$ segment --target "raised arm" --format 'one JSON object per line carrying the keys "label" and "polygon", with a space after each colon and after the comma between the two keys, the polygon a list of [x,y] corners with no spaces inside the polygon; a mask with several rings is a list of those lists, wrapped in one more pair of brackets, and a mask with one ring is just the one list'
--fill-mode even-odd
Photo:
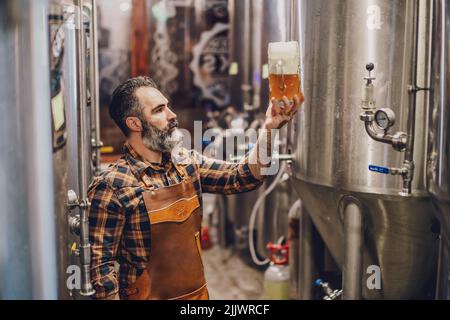
{"label": "raised arm", "polygon": [[298,96],[294,96],[294,104],[290,107],[288,99],[284,97],[285,108],[280,108],[274,100],[270,104],[267,110],[265,122],[260,134],[256,145],[245,159],[239,163],[233,163],[216,160],[200,155],[196,154],[199,164],[199,170],[203,192],[231,194],[244,192],[253,190],[261,185],[266,175],[265,169],[270,166],[270,161],[272,150],[272,142],[273,130],[278,130],[293,118],[302,102]]}

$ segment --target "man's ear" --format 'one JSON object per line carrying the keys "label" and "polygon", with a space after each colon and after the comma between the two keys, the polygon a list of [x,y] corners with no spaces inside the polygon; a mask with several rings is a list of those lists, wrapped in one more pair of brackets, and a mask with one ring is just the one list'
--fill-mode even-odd
{"label": "man's ear", "polygon": [[131,132],[142,132],[143,128],[142,129],[142,124],[139,118],[135,117],[127,117],[125,120],[127,126]]}

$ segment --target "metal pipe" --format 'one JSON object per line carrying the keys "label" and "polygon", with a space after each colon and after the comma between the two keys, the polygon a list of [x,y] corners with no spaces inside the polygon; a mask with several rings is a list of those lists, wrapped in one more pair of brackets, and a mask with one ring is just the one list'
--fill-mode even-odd
{"label": "metal pipe", "polygon": [[416,95],[419,90],[417,86],[418,54],[419,30],[419,13],[420,11],[419,0],[410,0],[409,4],[410,4],[412,12],[412,17],[413,31],[411,47],[410,49],[412,53],[410,65],[410,82],[411,84],[408,89],[409,97],[409,103],[407,127],[407,134],[404,165],[410,169],[408,175],[403,177],[403,194],[411,194],[412,188],[412,181],[414,177],[414,162],[413,158],[414,152],[415,132],[416,112]]}
{"label": "metal pipe", "polygon": [[299,209],[299,242],[298,246],[299,246],[298,262],[299,266],[298,279],[298,292],[300,300],[311,300],[312,298],[313,287],[315,276],[315,270],[317,270],[317,266],[315,262],[315,253],[317,253],[317,246],[313,238],[313,223],[308,213],[302,205]]}
{"label": "metal pipe", "polygon": [[86,199],[88,183],[87,179],[86,148],[87,144],[85,138],[85,133],[88,129],[86,125],[86,109],[87,105],[86,90],[86,66],[85,55],[86,49],[84,36],[83,17],[83,0],[77,0],[77,30],[76,34],[77,50],[77,71],[78,111],[78,161],[79,163],[78,170],[80,196],[79,205],[81,214],[80,219],[80,250],[81,270],[82,282],[81,295],[88,296],[94,294],[90,278],[90,264],[91,256],[88,230],[89,231],[88,217],[89,205]]}
{"label": "metal pipe", "polygon": [[251,111],[253,108],[252,97],[251,93],[252,87],[251,82],[250,71],[251,67],[250,67],[251,33],[251,19],[250,0],[244,0],[244,37],[244,44],[243,48],[244,64],[242,67],[243,71],[243,82],[241,87],[243,98],[244,107],[244,111]]}
{"label": "metal pipe", "polygon": [[344,210],[344,254],[343,277],[343,300],[356,300],[361,299],[362,293],[362,273],[363,243],[364,239],[363,232],[363,214],[360,206],[353,202],[347,204]]}
{"label": "metal pipe", "polygon": [[264,60],[261,54],[262,50],[262,46],[263,40],[262,38],[263,12],[264,3],[261,1],[252,0],[251,5],[252,20],[251,21],[251,32],[252,36],[251,41],[251,65],[250,67],[252,71],[252,89],[253,93],[252,98],[252,104],[256,112],[261,106],[261,97],[262,85],[263,67],[264,69],[263,62]]}
{"label": "metal pipe", "polygon": [[297,0],[290,0],[290,3],[288,8],[289,22],[289,26],[288,35],[287,37],[288,41],[297,41],[299,38],[298,29],[299,31],[298,24],[299,26],[298,12],[296,11],[297,7]]}
{"label": "metal pipe", "polygon": [[398,151],[402,151],[405,149],[407,136],[404,132],[397,132],[393,135],[387,134],[388,128],[383,132],[379,132],[376,127],[374,119],[375,119],[375,115],[373,111],[369,110],[365,110],[360,116],[360,118],[365,124],[365,129],[368,135],[375,141],[392,145],[393,148]]}
{"label": "metal pipe", "polygon": [[92,144],[93,154],[94,174],[98,174],[101,169],[101,152],[100,150],[103,145],[100,134],[100,115],[99,92],[98,47],[98,39],[97,11],[96,0],[91,0],[91,9],[90,38],[91,42],[90,59],[90,83],[91,107],[93,127],[92,130]]}
{"label": "metal pipe", "polygon": [[388,144],[392,144],[394,139],[393,136],[385,133],[377,132],[375,125],[373,121],[366,121],[365,123],[365,127],[366,131],[371,138],[376,141]]}
{"label": "metal pipe", "polygon": [[290,208],[288,214],[288,232],[289,254],[290,281],[290,298],[296,299],[299,298],[299,292],[300,288],[299,281],[299,265],[300,261],[299,256],[300,251],[299,250],[300,221],[300,216],[302,208],[302,202],[299,198]]}
{"label": "metal pipe", "polygon": [[[366,131],[371,138],[376,141],[383,143],[390,144],[397,151],[401,151],[405,150],[407,138],[406,134],[403,132],[397,132],[393,135],[378,132],[375,126],[373,119],[369,121],[365,121],[365,127]],[[367,116],[367,112],[364,114]]]}
{"label": "metal pipe", "polygon": [[[276,154],[271,157],[272,161],[287,161],[288,163],[293,161],[294,159],[294,155],[292,154]],[[245,159],[245,156],[231,156],[229,159],[229,161],[234,162],[239,162]]]}

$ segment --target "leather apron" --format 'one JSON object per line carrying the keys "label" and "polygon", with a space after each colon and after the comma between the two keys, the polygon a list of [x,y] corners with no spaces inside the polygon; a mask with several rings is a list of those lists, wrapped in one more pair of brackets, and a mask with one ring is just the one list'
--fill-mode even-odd
{"label": "leather apron", "polygon": [[132,285],[122,290],[121,299],[133,300],[208,300],[209,296],[206,284],[202,260],[201,239],[201,223],[202,217],[199,200],[192,179],[178,170],[182,177],[182,183],[156,189],[152,186],[144,193],[143,197],[151,225],[151,245],[147,267]]}

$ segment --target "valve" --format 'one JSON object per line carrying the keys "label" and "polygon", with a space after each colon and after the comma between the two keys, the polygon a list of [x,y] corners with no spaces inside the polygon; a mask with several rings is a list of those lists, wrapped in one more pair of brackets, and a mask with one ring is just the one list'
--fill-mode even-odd
{"label": "valve", "polygon": [[67,203],[69,210],[71,210],[77,207],[79,203],[78,201],[78,197],[75,191],[73,190],[68,190],[67,195]]}
{"label": "valve", "polygon": [[323,300],[335,300],[339,298],[342,294],[343,290],[337,290],[339,289],[334,290],[331,288],[328,282],[323,282],[323,280],[321,279],[317,279],[314,283],[317,287],[321,287],[323,290],[325,294],[325,295],[323,298]]}
{"label": "valve", "polygon": [[370,171],[383,174],[389,174],[390,172],[390,168],[387,167],[383,167],[374,165],[369,165],[369,171]]}
{"label": "valve", "polygon": [[[361,107],[363,111],[360,115],[360,120],[364,122],[365,129],[368,135],[375,141],[391,145],[393,149],[399,152],[403,152],[407,149],[410,137],[404,132],[389,133],[389,129],[394,126],[396,118],[394,111],[389,108],[376,109],[374,95],[374,89],[373,82],[375,79],[371,74],[375,67],[374,63],[369,63],[365,66],[370,76],[364,78],[365,82],[362,103]],[[412,181],[413,169],[413,164],[409,165],[406,160],[405,160],[401,168],[395,168],[373,165],[369,165],[369,171],[382,174],[398,175],[402,176],[405,185],[407,184],[410,186],[410,181]],[[399,194],[403,196],[410,194],[410,187],[406,188],[405,186],[404,190]],[[406,189],[409,191],[405,192]]]}
{"label": "valve", "polygon": [[270,261],[274,263],[276,265],[284,265],[288,264],[289,250],[289,246],[283,237],[280,239],[276,245],[271,242],[268,243],[267,248],[269,251],[269,257]]}
{"label": "valve", "polygon": [[371,110],[375,109],[376,101],[374,98],[374,88],[373,81],[377,78],[375,78],[371,76],[371,72],[374,70],[375,66],[373,63],[368,63],[366,66],[366,70],[368,71],[369,75],[368,77],[363,77],[366,82],[363,88],[363,92],[362,107],[365,110]]}
{"label": "valve", "polygon": [[79,236],[80,236],[81,226],[80,216],[78,215],[73,216],[69,217],[69,222],[68,220],[70,232],[74,235]]}

